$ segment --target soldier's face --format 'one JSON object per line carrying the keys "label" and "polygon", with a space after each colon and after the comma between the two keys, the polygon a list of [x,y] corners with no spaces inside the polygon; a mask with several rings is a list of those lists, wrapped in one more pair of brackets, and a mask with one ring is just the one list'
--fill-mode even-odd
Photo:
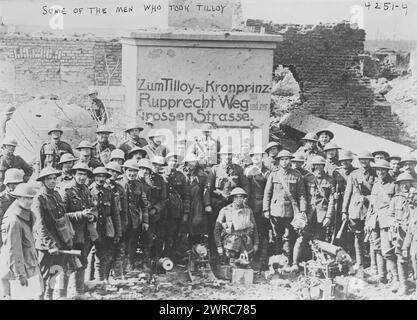
{"label": "soldier's face", "polygon": [[138,138],[140,135],[141,130],[140,130],[136,128],[135,129],[131,129],[128,133],[130,137],[134,138]]}
{"label": "soldier's face", "polygon": [[386,169],[380,168],[376,168],[376,173],[378,178],[382,179],[386,177],[388,173],[388,170]]}
{"label": "soldier's face", "polygon": [[288,168],[291,162],[291,161],[290,157],[281,157],[279,160],[279,165],[283,168]]}
{"label": "soldier's face", "polygon": [[57,182],[57,176],[55,175],[49,175],[44,178],[43,183],[44,184],[46,188],[51,189],[55,189]]}
{"label": "soldier's face", "polygon": [[235,195],[234,198],[234,203],[238,205],[238,206],[242,206],[244,202],[245,198],[245,196],[243,195]]}
{"label": "soldier's face", "polygon": [[124,159],[120,159],[116,158],[117,159],[112,159],[111,162],[114,162],[120,164],[118,165],[123,165],[124,161]]}
{"label": "soldier's face", "polygon": [[295,162],[291,162],[291,165],[293,169],[301,169],[303,164],[302,162],[296,161]]}
{"label": "soldier's face", "polygon": [[85,171],[77,170],[74,177],[75,181],[79,184],[85,184],[87,180],[88,177],[86,172]]}
{"label": "soldier's face", "polygon": [[127,178],[129,181],[136,180],[138,175],[138,171],[136,170],[130,169],[132,168],[128,168],[125,170],[125,174]]}
{"label": "soldier's face", "polygon": [[376,155],[375,153],[374,159],[377,160],[386,160],[385,155],[381,153],[377,153]]}
{"label": "soldier's face", "polygon": [[268,155],[271,157],[276,157],[278,153],[279,152],[278,147],[274,146],[275,147],[271,147],[268,151]]}
{"label": "soldier's face", "polygon": [[320,172],[320,173],[324,172],[324,169],[325,165],[319,164],[314,164],[313,166],[313,170],[316,172]]}
{"label": "soldier's face", "polygon": [[109,133],[98,133],[97,136],[98,141],[101,142],[107,142],[109,139]]}
{"label": "soldier's face", "polygon": [[74,162],[72,161],[68,161],[70,162],[66,162],[62,164],[62,167],[64,171],[68,171],[71,170],[72,166],[73,168]]}
{"label": "soldier's face", "polygon": [[318,138],[319,142],[323,145],[328,144],[326,143],[330,142],[330,136],[325,132],[323,132],[323,134],[322,132]]}
{"label": "soldier's face", "polygon": [[305,141],[305,144],[304,144],[306,148],[310,150],[313,149],[314,146],[316,142],[310,141]]}
{"label": "soldier's face", "polygon": [[59,131],[52,131],[50,134],[52,139],[55,140],[59,140],[61,136],[61,132]]}
{"label": "soldier's face", "polygon": [[258,165],[256,164],[260,164],[262,161],[262,156],[264,155],[260,154],[254,154],[252,157],[252,163]]}
{"label": "soldier's face", "polygon": [[99,174],[95,176],[95,181],[98,185],[103,186],[106,180],[107,176],[104,174]]}
{"label": "soldier's face", "polygon": [[132,156],[132,158],[136,160],[137,161],[138,161],[143,158],[142,153],[140,152],[135,152]]}
{"label": "soldier's face", "polygon": [[188,163],[187,161],[187,165],[190,169],[194,169],[196,166],[197,162],[195,161],[189,161]]}
{"label": "soldier's face", "polygon": [[95,93],[91,93],[93,94],[89,94],[90,99],[93,100],[96,98],[97,98],[97,94]]}
{"label": "soldier's face", "polygon": [[221,163],[224,164],[232,163],[233,157],[233,155],[231,154],[221,154],[220,157]]}
{"label": "soldier's face", "polygon": [[16,148],[15,146],[11,145],[6,145],[5,144],[4,149],[6,153],[7,154],[9,155],[13,155]]}
{"label": "soldier's face", "polygon": [[176,168],[176,167],[178,163],[178,161],[176,157],[170,157],[168,160],[167,164],[169,168]]}
{"label": "soldier's face", "polygon": [[399,162],[399,160],[397,159],[392,159],[390,162],[390,166],[394,172],[399,172],[400,167]]}
{"label": "soldier's face", "polygon": [[411,182],[409,181],[402,181],[404,182],[400,182],[400,191],[404,193],[406,193],[410,190],[411,186]]}
{"label": "soldier's face", "polygon": [[10,192],[14,191],[16,187],[18,184],[19,183],[8,183],[6,186],[7,190]]}
{"label": "soldier's face", "polygon": [[20,206],[24,208],[25,209],[30,209],[32,205],[33,202],[33,198],[31,197],[18,197],[17,200]]}
{"label": "soldier's face", "polygon": [[163,136],[156,136],[152,138],[153,143],[158,146],[161,145],[161,144],[163,140]]}
{"label": "soldier's face", "polygon": [[365,168],[369,166],[370,162],[370,160],[368,159],[359,159],[359,161],[363,168]]}
{"label": "soldier's face", "polygon": [[404,171],[410,173],[414,173],[415,171],[415,164],[411,162],[405,162],[403,166]]}
{"label": "soldier's face", "polygon": [[352,161],[353,160],[344,160],[340,162],[342,167],[346,169],[349,168],[350,168]]}
{"label": "soldier's face", "polygon": [[144,178],[150,175],[150,170],[148,168],[144,168],[142,166],[139,170],[138,175],[140,178]]}
{"label": "soldier's face", "polygon": [[326,151],[326,155],[327,159],[332,159],[336,157],[338,153],[337,149],[333,149]]}
{"label": "soldier's face", "polygon": [[84,157],[87,158],[85,157],[90,157],[92,152],[90,148],[81,148],[79,152],[80,152],[80,156]]}
{"label": "soldier's face", "polygon": [[116,171],[112,170],[108,170],[108,171],[111,175],[111,178],[109,179],[113,180],[117,180],[118,176],[119,178],[119,173]]}
{"label": "soldier's face", "polygon": [[162,171],[162,166],[161,164],[153,163],[153,171],[156,173],[158,173]]}

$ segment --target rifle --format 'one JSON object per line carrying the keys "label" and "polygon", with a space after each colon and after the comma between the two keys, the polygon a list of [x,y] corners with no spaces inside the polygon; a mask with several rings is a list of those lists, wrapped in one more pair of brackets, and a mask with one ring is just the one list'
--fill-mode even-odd
{"label": "rifle", "polygon": [[[333,244],[336,239],[339,240],[340,238],[341,237],[337,238],[337,233],[338,235],[337,229],[339,221],[339,211],[338,213],[339,205],[339,201],[340,197],[339,190],[339,183],[338,180],[336,184],[335,197],[335,205],[334,203],[335,211],[335,217],[334,226],[331,239],[331,243]],[[343,230],[342,228],[341,230]]]}
{"label": "rifle", "polygon": [[[348,220],[343,220],[342,224],[335,238],[335,239],[340,240],[346,225],[347,221]],[[332,245],[334,240],[334,238],[332,241]]]}

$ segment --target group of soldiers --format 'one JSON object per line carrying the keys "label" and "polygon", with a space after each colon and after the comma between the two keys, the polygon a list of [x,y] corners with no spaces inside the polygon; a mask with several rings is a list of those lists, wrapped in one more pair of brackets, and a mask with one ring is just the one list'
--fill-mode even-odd
{"label": "group of soldiers", "polygon": [[[283,268],[290,272],[301,272],[303,262],[311,256],[309,241],[315,239],[331,242],[343,247],[354,256],[357,270],[368,267],[366,257],[370,257],[371,270],[380,283],[387,283],[387,270],[392,278],[392,290],[406,294],[410,260],[416,271],[417,243],[417,200],[414,196],[417,175],[415,171],[416,159],[411,156],[401,158],[384,150],[357,153],[359,168],[353,167],[354,156],[349,150],[341,150],[332,140],[334,135],[328,128],[304,135],[302,146],[294,154],[272,141],[263,149],[256,145],[249,153],[251,164],[238,163],[231,145],[222,146],[211,135],[212,128],[202,127],[204,139],[192,142],[184,157],[163,145],[163,137],[156,131],[152,131],[142,138],[143,126],[135,124],[126,128],[127,139],[117,148],[108,140],[113,131],[103,124],[96,130],[97,142],[81,141],[76,148],[77,158],[71,146],[62,140],[63,129],[54,123],[48,132],[50,140],[42,145],[39,156],[40,171],[36,175],[36,184],[28,182],[33,173],[32,168],[15,153],[16,140],[7,138],[2,141],[3,151],[0,160],[3,191],[0,195],[1,239],[0,271],[4,296],[10,296],[10,279],[17,279],[26,287],[29,278],[39,274],[43,281],[42,298],[52,299],[54,294],[53,277],[57,265],[62,269],[62,283],[58,296],[66,298],[69,279],[72,273],[77,295],[83,295],[85,279],[105,281],[110,278],[123,279],[132,270],[142,268],[150,272],[161,257],[168,257],[177,264],[184,264],[193,245],[207,246],[212,263],[235,263],[243,254],[250,259],[255,270],[267,270],[270,255],[286,255],[289,264]],[[70,255],[71,250],[81,250],[81,256]],[[339,239],[335,236],[341,229],[343,234]]]}

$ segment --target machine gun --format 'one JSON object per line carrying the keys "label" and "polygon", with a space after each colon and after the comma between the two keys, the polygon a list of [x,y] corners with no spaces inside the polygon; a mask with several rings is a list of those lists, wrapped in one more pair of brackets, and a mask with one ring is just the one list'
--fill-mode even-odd
{"label": "machine gun", "polygon": [[207,245],[198,243],[193,245],[191,249],[187,252],[188,254],[188,267],[187,272],[190,280],[193,284],[195,281],[195,277],[199,277],[206,280],[213,281],[218,281],[213,273],[210,263],[210,254]]}

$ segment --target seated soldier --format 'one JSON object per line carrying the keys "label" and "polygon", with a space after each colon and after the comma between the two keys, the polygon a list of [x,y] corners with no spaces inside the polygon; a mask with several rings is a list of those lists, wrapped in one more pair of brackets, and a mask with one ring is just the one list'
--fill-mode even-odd
{"label": "seated soldier", "polygon": [[252,210],[245,204],[245,199],[247,198],[247,194],[241,187],[235,187],[230,194],[233,198],[233,203],[225,207],[219,212],[214,231],[214,236],[218,253],[221,257],[223,254],[223,248],[225,249],[224,253],[230,260],[230,264],[234,264],[241,254],[246,252],[248,256],[252,256],[258,249],[258,245],[259,239],[256,224]]}

